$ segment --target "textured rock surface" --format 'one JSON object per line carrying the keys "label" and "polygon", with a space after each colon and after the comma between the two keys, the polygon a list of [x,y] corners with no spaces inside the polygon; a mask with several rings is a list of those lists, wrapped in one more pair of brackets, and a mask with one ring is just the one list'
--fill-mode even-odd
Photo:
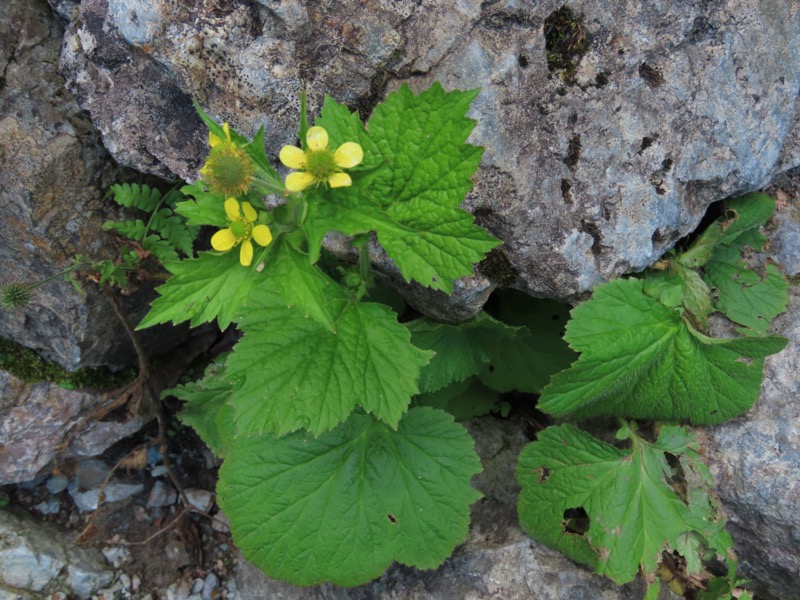
{"label": "textured rock surface", "polygon": [[[106,567],[101,553],[94,549],[76,547],[70,535],[51,526],[43,525],[26,516],[0,509],[0,597],[5,591],[10,598],[44,597],[38,594],[51,591],[64,591],[81,599],[89,598],[97,590],[109,584],[115,575]],[[5,586],[14,590],[5,590]],[[30,592],[37,593],[34,597]]]}
{"label": "textured rock surface", "polygon": [[695,228],[710,202],[765,185],[776,171],[800,163],[800,120],[796,114],[800,72],[800,7],[797,0],[720,0],[698,3],[584,0],[571,1],[572,18],[560,11],[563,2],[380,1],[202,2],[195,4],[130,0],[85,0],[65,39],[61,66],[82,106],[88,110],[113,155],[121,162],[155,173],[193,178],[206,147],[188,99],[195,96],[214,116],[250,133],[265,124],[268,151],[275,153],[296,131],[297,91],[308,88],[314,106],[325,92],[365,113],[403,80],[420,90],[436,79],[453,88],[483,87],[472,112],[480,120],[471,140],[486,147],[483,164],[467,204],[481,223],[505,241],[505,253],[518,277],[516,285],[536,294],[566,298],[587,290],[604,279],[646,267],[679,238]]}
{"label": "textured rock surface", "polygon": [[779,354],[767,359],[765,380],[758,404],[744,416],[726,424],[709,429],[707,433],[706,458],[715,477],[718,492],[728,513],[729,529],[733,535],[744,574],[755,581],[757,597],[790,600],[800,599],[800,503],[800,406],[797,402],[800,392],[800,286],[793,286],[789,312],[776,319],[776,330],[790,340],[789,346]]}
{"label": "textured rock surface", "polygon": [[[99,136],[65,87],[57,67],[63,32],[45,1],[10,0],[0,3],[0,240],[0,284],[10,281],[38,281],[61,271],[75,254],[82,254],[93,260],[117,256],[112,238],[101,231],[102,222],[111,217],[101,198],[119,172],[100,143]],[[20,312],[0,311],[0,337],[11,338],[69,369],[101,364],[119,366],[132,359],[132,348],[107,301],[92,285],[86,285],[87,296],[79,295],[70,284],[57,279],[36,290],[31,306]],[[128,308],[141,315],[146,299],[140,293],[128,301]]]}
{"label": "textured rock surface", "polygon": [[81,456],[94,456],[101,453],[115,442],[138,431],[146,420],[141,417],[130,417],[122,421],[90,419],[90,412],[114,399],[108,394],[68,390],[49,383],[26,384],[7,372],[0,370],[0,485],[31,480],[51,461],[65,442],[72,441],[69,454]]}
{"label": "textured rock surface", "polygon": [[[296,588],[288,584],[268,579],[261,571],[242,560],[237,571],[236,586],[242,600],[254,600],[267,597],[277,600],[302,600],[310,597],[327,600],[485,600],[518,600],[534,598],[538,600],[587,599],[636,599],[644,596],[644,587],[641,581],[620,587],[529,539],[519,527],[516,515],[516,501],[518,490],[514,475],[516,457],[527,442],[518,424],[485,419],[470,423],[469,428],[484,466],[484,472],[475,477],[475,485],[486,495],[472,507],[472,522],[467,541],[436,571],[421,571],[397,565],[392,566],[381,578],[365,586],[349,589],[323,585],[306,588]],[[673,597],[664,591],[661,598]]]}

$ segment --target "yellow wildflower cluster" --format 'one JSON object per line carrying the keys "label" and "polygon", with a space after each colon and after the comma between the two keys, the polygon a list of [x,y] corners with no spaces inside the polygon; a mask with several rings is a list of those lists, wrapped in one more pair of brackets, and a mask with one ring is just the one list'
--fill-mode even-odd
{"label": "yellow wildflower cluster", "polygon": [[[211,132],[209,138],[210,153],[200,172],[211,190],[227,197],[224,206],[229,225],[215,233],[211,240],[212,247],[217,251],[226,252],[240,245],[240,264],[247,267],[252,263],[254,251],[252,240],[265,248],[273,239],[272,233],[266,224],[258,224],[258,213],[248,201],[238,201],[237,196],[246,195],[250,190],[256,174],[256,165],[246,151],[232,138],[228,123],[223,123],[223,138]],[[286,145],[280,150],[280,160],[285,166],[295,170],[286,177],[285,184],[286,193],[300,192],[313,185],[326,185],[332,188],[352,186],[352,178],[342,170],[358,166],[363,160],[363,148],[355,142],[346,142],[333,151],[328,148],[328,132],[318,125],[308,129],[306,137],[306,151],[294,146]]]}

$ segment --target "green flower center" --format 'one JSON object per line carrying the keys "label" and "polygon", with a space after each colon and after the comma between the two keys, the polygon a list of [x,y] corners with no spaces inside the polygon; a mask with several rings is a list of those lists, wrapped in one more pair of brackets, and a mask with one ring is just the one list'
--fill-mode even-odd
{"label": "green flower center", "polygon": [[319,181],[327,181],[328,178],[338,171],[334,158],[334,154],[327,150],[320,151],[306,151],[306,158],[307,163],[306,171],[312,175]]}
{"label": "green flower center", "polygon": [[234,195],[246,193],[253,178],[254,168],[250,157],[243,151],[233,144],[224,144],[212,150],[203,172],[213,190],[228,195]]}
{"label": "green flower center", "polygon": [[243,220],[239,220],[230,222],[230,229],[233,234],[238,240],[244,237],[249,237],[249,232],[251,228],[249,224]]}

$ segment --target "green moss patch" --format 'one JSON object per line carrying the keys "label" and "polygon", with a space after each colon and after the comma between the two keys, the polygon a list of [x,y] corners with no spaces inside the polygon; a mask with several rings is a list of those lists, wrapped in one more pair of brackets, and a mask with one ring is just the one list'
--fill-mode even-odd
{"label": "green moss patch", "polygon": [[45,382],[51,382],[67,389],[112,389],[133,380],[136,375],[134,368],[129,368],[115,373],[104,367],[87,367],[71,372],[67,371],[58,365],[44,359],[34,351],[10,340],[0,338],[0,368],[7,371],[16,377],[28,383]]}

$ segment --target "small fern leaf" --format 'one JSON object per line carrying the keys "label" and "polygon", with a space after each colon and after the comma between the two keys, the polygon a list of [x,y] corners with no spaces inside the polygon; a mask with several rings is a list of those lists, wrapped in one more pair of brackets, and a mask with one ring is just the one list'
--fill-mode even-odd
{"label": "small fern leaf", "polygon": [[103,228],[107,231],[112,231],[131,240],[139,242],[145,234],[146,228],[145,223],[141,220],[138,219],[134,221],[124,221],[120,222],[114,221],[108,221],[103,224]]}
{"label": "small fern leaf", "polygon": [[146,237],[142,242],[142,248],[153,255],[162,263],[175,261],[179,261],[179,255],[173,246],[167,241],[155,234],[153,234]]}
{"label": "small fern leaf", "polygon": [[149,213],[153,212],[159,204],[161,200],[161,192],[144,184],[129,184],[116,184],[112,186],[107,196],[112,196],[115,202],[122,206],[136,208]]}
{"label": "small fern leaf", "polygon": [[176,250],[189,257],[193,256],[193,244],[200,227],[186,225],[184,219],[174,214],[172,210],[168,208],[161,208],[153,217],[151,224],[151,230],[156,232]]}

